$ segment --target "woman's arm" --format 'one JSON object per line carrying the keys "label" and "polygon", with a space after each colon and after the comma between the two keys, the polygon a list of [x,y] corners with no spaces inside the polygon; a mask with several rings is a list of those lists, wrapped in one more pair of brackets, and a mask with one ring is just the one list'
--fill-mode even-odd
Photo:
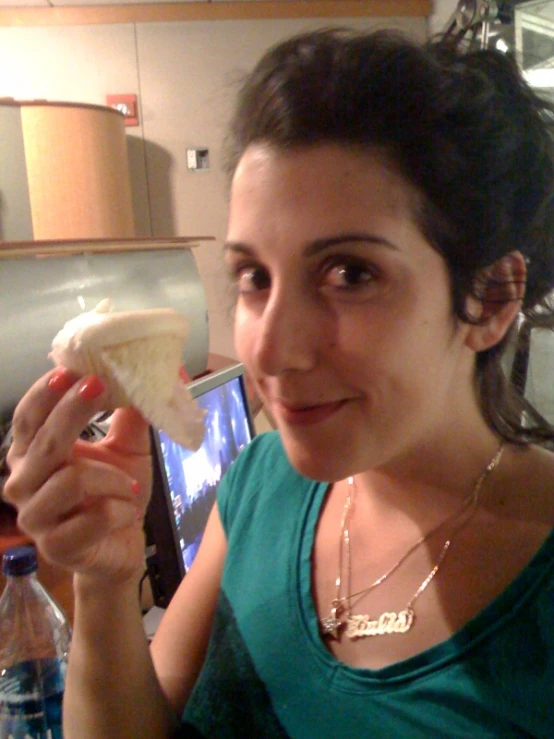
{"label": "woman's arm", "polygon": [[138,599],[138,577],[119,589],[78,574],[75,578],[75,620],[64,705],[64,735],[67,739],[112,738],[153,739],[172,736],[203,663],[209,638],[226,550],[226,542],[217,509],[214,505],[195,561],[171,601],[149,650],[143,628]]}
{"label": "woman's arm", "polygon": [[180,716],[204,662],[220,585],[227,545],[217,506],[213,506],[198,552],[190,569],[172,599],[152,642],[151,651],[157,675],[165,695],[176,713]]}
{"label": "woman's arm", "polygon": [[[90,418],[102,408],[102,383],[96,378],[77,379],[58,369],[39,380],[20,402],[13,419],[13,442],[8,455],[10,473],[4,492],[7,500],[18,508],[18,524],[36,543],[46,559],[74,572],[75,605],[73,634],[64,701],[64,735],[66,739],[128,739],[172,737],[184,697],[198,674],[206,647],[224,559],[225,539],[217,514],[213,514],[194,568],[184,581],[178,598],[168,614],[168,625],[162,627],[154,652],[162,683],[157,678],[144,631],[139,603],[139,581],[144,569],[144,539],[142,521],[151,488],[151,462],[148,426],[136,411],[125,409],[115,412],[107,438],[94,444],[82,443],[78,437]],[[183,680],[187,690],[178,689],[178,680]],[[168,654],[172,657],[168,668],[163,664]],[[166,642],[174,639],[175,650]]]}
{"label": "woman's arm", "polygon": [[78,573],[74,578],[75,598],[74,627],[64,697],[64,739],[71,739],[142,739],[160,739],[173,736],[178,723],[178,719],[164,695],[156,677],[143,627],[138,595],[138,577],[119,587]]}

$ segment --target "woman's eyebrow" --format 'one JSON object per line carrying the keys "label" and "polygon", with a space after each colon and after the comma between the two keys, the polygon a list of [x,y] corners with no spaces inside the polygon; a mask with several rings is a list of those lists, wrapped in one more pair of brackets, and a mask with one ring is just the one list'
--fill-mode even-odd
{"label": "woman's eyebrow", "polygon": [[[348,243],[364,243],[382,246],[397,251],[400,249],[396,245],[384,238],[367,233],[347,233],[325,238],[317,239],[308,243],[304,250],[305,256],[312,256],[326,249]],[[226,241],[223,245],[224,252],[233,252],[251,255],[255,252],[254,248],[243,242],[237,241]]]}
{"label": "woman's eyebrow", "polygon": [[398,246],[384,238],[369,233],[359,232],[341,234],[336,236],[314,240],[307,245],[305,252],[307,256],[311,256],[323,250],[336,246],[349,243],[364,243],[381,246],[398,251]]}
{"label": "woman's eyebrow", "polygon": [[247,244],[243,242],[233,241],[225,241],[223,244],[223,249],[224,253],[232,252],[245,254],[246,255],[251,255],[254,253],[254,249]]}

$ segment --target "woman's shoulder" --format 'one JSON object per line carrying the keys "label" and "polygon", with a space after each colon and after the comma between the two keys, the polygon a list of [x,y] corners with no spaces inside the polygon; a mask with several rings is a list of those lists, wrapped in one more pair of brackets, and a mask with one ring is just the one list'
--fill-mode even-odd
{"label": "woman's shoulder", "polygon": [[266,474],[270,469],[274,473],[279,470],[286,472],[293,472],[283,447],[279,433],[275,431],[269,431],[258,435],[242,449],[238,457],[232,465],[225,478],[226,482],[238,480],[242,482],[253,480]]}
{"label": "woman's shoulder", "polygon": [[534,520],[542,526],[549,528],[554,528],[554,452],[546,448],[535,445],[531,445],[524,447],[512,447],[506,481],[504,494],[500,496],[500,501],[505,513],[511,513],[515,519]]}
{"label": "woman's shoulder", "polygon": [[505,467],[483,500],[483,520],[487,528],[490,551],[496,551],[496,561],[506,580],[514,580],[529,564],[540,562],[542,570],[545,561],[551,562],[554,557],[554,453],[536,445],[522,446],[510,445],[505,460]]}
{"label": "woman's shoulder", "polygon": [[266,509],[272,508],[275,503],[282,505],[284,499],[290,492],[294,492],[294,498],[299,500],[302,491],[315,483],[303,477],[291,466],[284,449],[278,432],[270,431],[257,436],[244,448],[224,476],[218,489],[217,500],[222,521],[225,529],[239,517],[249,517],[262,503]]}

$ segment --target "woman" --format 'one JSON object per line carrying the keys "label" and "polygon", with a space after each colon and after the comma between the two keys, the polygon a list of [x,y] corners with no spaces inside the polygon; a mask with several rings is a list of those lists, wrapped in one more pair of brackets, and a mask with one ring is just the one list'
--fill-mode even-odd
{"label": "woman", "polygon": [[522,403],[503,380],[501,358],[520,311],[545,323],[549,315],[546,297],[554,285],[554,180],[551,109],[522,82],[513,62],[493,51],[465,54],[443,42],[419,47],[397,35],[383,31],[360,36],[330,30],[295,38],[269,51],[243,86],[228,146],[231,193],[226,259],[237,287],[236,350],[279,429],[252,442],[222,481],[197,559],[171,603],[149,652],[142,630],[136,591],[143,567],[142,519],[150,484],[147,428],[135,411],[118,410],[106,441],[89,447],[77,440],[81,428],[102,406],[102,378],[76,378],[58,369],[36,382],[16,410],[6,495],[19,509],[19,522],[51,559],[75,571],[75,624],[65,701],[65,737],[164,737],[180,730],[203,736],[545,737],[554,735],[554,597],[554,457],[539,444],[552,436],[548,424],[522,422]]}

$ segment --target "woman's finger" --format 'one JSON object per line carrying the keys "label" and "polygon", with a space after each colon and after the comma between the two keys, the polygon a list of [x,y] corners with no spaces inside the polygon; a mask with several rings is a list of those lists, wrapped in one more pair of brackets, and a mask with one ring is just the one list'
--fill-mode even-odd
{"label": "woman's finger", "polygon": [[117,409],[113,415],[106,438],[103,443],[103,447],[115,452],[122,453],[126,455],[142,455],[150,453],[150,439],[148,431],[149,425],[140,412],[136,409],[132,407]]}
{"label": "woman's finger", "polygon": [[122,501],[135,507],[135,512],[139,510],[138,485],[134,479],[121,469],[95,460],[77,459],[57,472],[33,495],[20,512],[18,519],[19,527],[34,537],[55,526],[72,515],[95,504],[100,498],[109,498]]}
{"label": "woman's finger", "polygon": [[[13,471],[6,483],[3,493],[7,500],[16,504],[40,488],[53,473],[72,458],[73,446],[83,429],[94,415],[102,409],[103,383],[97,376],[89,376],[74,384],[53,407],[41,426],[35,427],[37,413],[26,403],[18,412],[18,424],[14,429],[14,439],[7,457],[8,466]],[[24,455],[25,461],[17,464]]]}
{"label": "woman's finger", "polygon": [[[102,560],[101,566],[106,567],[106,557],[110,556],[114,560],[112,564],[122,569],[135,565],[130,561],[129,541],[115,537],[110,540],[110,534],[121,533],[127,529],[130,535],[135,541],[136,556],[143,550],[142,523],[132,502],[113,498],[98,498],[94,504],[70,517],[57,526],[46,531],[37,537],[37,544],[46,558],[69,569],[82,570],[94,568],[96,560]],[[102,558],[99,551],[102,547],[105,553]]]}
{"label": "woman's finger", "polygon": [[151,491],[152,462],[149,426],[139,412],[132,408],[125,408],[116,410],[113,416],[107,436],[100,441],[93,444],[79,440],[75,444],[73,458],[94,459],[119,468],[136,480],[139,487],[139,495],[142,505],[146,507]]}
{"label": "woman's finger", "polygon": [[63,367],[57,367],[43,376],[32,385],[15,409],[11,424],[12,438],[12,456],[22,456],[26,452],[36,433],[37,429],[41,427],[63,395],[76,383],[77,377]]}

